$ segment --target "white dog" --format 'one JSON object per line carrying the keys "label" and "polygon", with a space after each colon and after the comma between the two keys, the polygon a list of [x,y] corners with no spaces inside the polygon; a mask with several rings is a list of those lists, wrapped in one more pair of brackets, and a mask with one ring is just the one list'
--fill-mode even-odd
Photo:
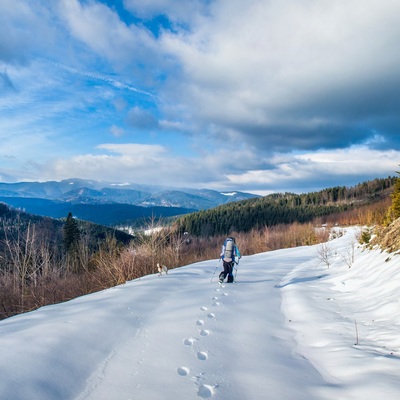
{"label": "white dog", "polygon": [[158,263],[157,262],[157,267],[159,274],[160,277],[163,273],[168,274],[168,269],[165,265],[161,265]]}

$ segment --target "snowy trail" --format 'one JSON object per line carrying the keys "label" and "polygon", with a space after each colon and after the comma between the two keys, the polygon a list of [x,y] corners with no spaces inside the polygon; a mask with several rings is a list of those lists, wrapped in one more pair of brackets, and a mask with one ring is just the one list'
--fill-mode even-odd
{"label": "snowy trail", "polygon": [[[304,358],[294,356],[292,352],[294,346],[293,333],[287,331],[283,315],[279,312],[281,299],[275,284],[285,273],[279,262],[279,252],[271,255],[269,262],[275,267],[260,265],[260,256],[246,257],[246,263],[240,271],[241,279],[238,284],[220,284],[208,282],[216,261],[203,263],[173,271],[168,275],[158,279],[162,284],[174,287],[175,291],[164,297],[158,299],[158,303],[148,322],[144,321],[140,334],[119,348],[107,363],[105,375],[103,367],[91,377],[91,382],[79,399],[112,399],[116,392],[123,393],[124,398],[163,399],[158,387],[180,398],[190,399],[199,397],[221,399],[231,399],[256,398],[265,394],[259,383],[273,387],[280,398],[313,399],[312,395],[305,387],[305,379],[314,384],[323,383],[318,373]],[[288,375],[294,375],[290,387],[285,380]],[[298,251],[293,254],[298,261]]]}
{"label": "snowy trail", "polygon": [[[209,283],[217,261],[211,260],[172,270],[165,276],[150,275],[115,288],[11,318],[0,322],[0,399],[15,400],[126,400],[140,399],[157,400],[177,398],[185,400],[207,398],[218,400],[266,399],[301,400],[355,399],[375,400],[383,393],[386,400],[394,400],[400,397],[399,342],[397,329],[400,325],[399,297],[400,263],[395,256],[390,262],[384,252],[355,250],[355,263],[349,269],[342,257],[354,239],[354,232],[350,229],[347,235],[331,242],[332,264],[330,268],[319,264],[317,246],[288,249],[243,257],[239,266],[238,284]],[[359,325],[360,342],[355,346],[354,319]]]}

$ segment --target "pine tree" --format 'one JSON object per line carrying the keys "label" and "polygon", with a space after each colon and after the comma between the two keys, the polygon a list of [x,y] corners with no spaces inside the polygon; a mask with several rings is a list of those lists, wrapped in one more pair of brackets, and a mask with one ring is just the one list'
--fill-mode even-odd
{"label": "pine tree", "polygon": [[67,251],[70,251],[78,242],[80,238],[80,233],[78,225],[76,221],[73,217],[71,212],[69,212],[68,216],[67,216],[63,231],[64,235],[63,240],[64,246]]}
{"label": "pine tree", "polygon": [[[391,206],[389,208],[385,218],[384,224],[387,225],[391,224],[396,219],[400,218],[400,178],[396,178],[395,180],[394,187],[392,194],[391,193],[392,202]],[[400,171],[396,173],[400,174]]]}
{"label": "pine tree", "polygon": [[394,190],[391,196],[392,198],[392,206],[394,218],[396,219],[400,217],[400,178],[397,178],[394,186]]}

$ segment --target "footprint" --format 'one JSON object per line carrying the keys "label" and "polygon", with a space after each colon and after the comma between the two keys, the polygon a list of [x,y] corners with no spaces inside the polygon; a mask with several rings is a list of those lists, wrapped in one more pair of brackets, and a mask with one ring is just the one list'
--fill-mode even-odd
{"label": "footprint", "polygon": [[184,344],[190,346],[191,346],[195,343],[196,339],[192,338],[188,338],[184,340]]}
{"label": "footprint", "polygon": [[189,368],[184,367],[180,367],[177,369],[177,373],[181,376],[186,376],[188,375],[190,371]]}
{"label": "footprint", "polygon": [[224,296],[228,296],[228,293],[224,292],[226,293],[221,294]]}
{"label": "footprint", "polygon": [[200,351],[197,353],[197,357],[198,359],[203,361],[208,359],[208,354],[205,352],[200,352]]}
{"label": "footprint", "polygon": [[219,306],[221,304],[217,301],[216,301],[211,305],[215,306]]}
{"label": "footprint", "polygon": [[200,326],[204,325],[204,321],[200,319],[201,320],[197,320],[196,325]]}
{"label": "footprint", "polygon": [[207,311],[207,307],[201,307],[200,309],[203,311]]}
{"label": "footprint", "polygon": [[218,297],[214,296],[215,297],[212,297],[213,302],[214,301],[218,300]]}
{"label": "footprint", "polygon": [[206,316],[211,319],[215,318],[215,314],[214,313],[210,313]]}
{"label": "footprint", "polygon": [[209,336],[210,332],[209,330],[201,330],[200,333],[201,336]]}
{"label": "footprint", "polygon": [[208,398],[212,397],[214,393],[214,389],[212,386],[204,384],[201,384],[198,391],[198,396],[202,397],[203,398]]}

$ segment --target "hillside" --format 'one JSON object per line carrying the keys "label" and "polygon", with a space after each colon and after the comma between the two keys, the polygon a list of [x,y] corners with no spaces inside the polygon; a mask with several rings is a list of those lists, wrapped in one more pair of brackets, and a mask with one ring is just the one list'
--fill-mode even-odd
{"label": "hillside", "polygon": [[387,227],[375,227],[374,231],[376,235],[372,239],[370,243],[371,246],[378,246],[386,251],[390,253],[395,253],[400,251],[400,219],[397,219]]}
{"label": "hillside", "polygon": [[[400,262],[396,257],[386,262],[387,254],[378,250],[369,250],[357,245],[358,229],[346,229],[345,235],[329,242],[330,269],[320,261],[320,245],[282,250],[242,257],[238,268],[237,283],[219,286],[212,277],[219,261],[214,259],[175,269],[163,276],[149,275],[117,287],[57,305],[50,306],[0,322],[0,374],[0,399],[31,400],[179,399],[207,399],[234,400],[271,398],[282,400],[324,400],[341,399],[354,400],[377,399],[396,400],[400,397],[399,338],[400,313],[397,301],[399,297]],[[347,261],[349,250],[353,251],[354,260],[349,268]]]}
{"label": "hillside", "polygon": [[345,212],[389,199],[396,178],[390,178],[384,179],[376,179],[372,181],[362,183],[351,188],[343,187],[328,188],[319,192],[308,193],[299,195],[291,193],[278,193],[259,198],[250,199],[219,206],[213,209],[200,211],[178,218],[176,224],[178,232],[189,232],[194,235],[200,236],[215,235],[221,234],[226,235],[232,232],[247,232],[253,229],[297,222],[302,223],[308,222],[317,218]]}
{"label": "hillside", "polygon": [[67,216],[69,212],[81,220],[89,221],[98,224],[108,226],[114,226],[120,224],[128,224],[135,225],[143,221],[152,217],[161,218],[165,218],[193,212],[193,209],[189,209],[174,207],[144,207],[127,204],[112,203],[108,204],[75,204],[67,202],[54,201],[45,199],[17,197],[10,198],[6,197],[0,197],[0,201],[12,206],[20,209],[32,214],[59,219]]}
{"label": "hillside", "polygon": [[128,246],[134,238],[127,233],[90,222],[78,220],[73,218],[60,220],[34,215],[11,208],[0,202],[0,319],[6,318],[16,314],[34,309],[44,305],[65,301],[83,294],[112,286],[118,283],[118,276],[97,273],[98,265],[102,261],[101,251],[106,251],[111,256],[116,255],[118,250]]}
{"label": "hillside", "polygon": [[[51,243],[58,248],[62,245],[62,231],[64,224],[63,219],[56,219],[28,213],[11,207],[5,204],[0,202],[0,248],[5,244],[1,242],[5,237],[5,231],[12,237],[19,233],[23,237],[28,226],[35,226],[38,233],[40,233],[42,240],[51,239]],[[87,221],[78,221],[82,234],[88,235],[91,240],[87,243],[89,247],[97,247],[98,243],[108,235],[115,237],[120,242],[125,244],[132,240],[132,236],[124,232],[120,231],[101,225]]]}

